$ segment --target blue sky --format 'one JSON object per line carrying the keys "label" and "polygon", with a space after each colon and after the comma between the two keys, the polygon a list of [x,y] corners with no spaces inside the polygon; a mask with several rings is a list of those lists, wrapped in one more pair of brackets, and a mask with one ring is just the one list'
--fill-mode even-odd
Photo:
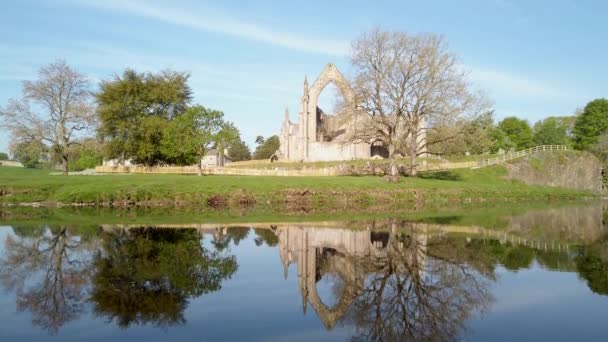
{"label": "blue sky", "polygon": [[[19,96],[21,81],[35,78],[38,68],[58,58],[63,59],[96,81],[110,77],[130,67],[140,71],[154,71],[169,68],[190,72],[196,102],[223,111],[240,129],[247,143],[252,145],[256,135],[278,134],[285,106],[290,109],[292,119],[296,118],[304,75],[314,79],[328,62],[336,64],[346,75],[350,75],[348,54],[350,42],[361,33],[376,26],[413,33],[430,32],[444,35],[451,49],[459,55],[475,87],[484,90],[492,100],[498,118],[514,115],[533,121],[551,115],[569,115],[593,98],[608,96],[608,27],[605,22],[608,2],[576,0],[530,1],[490,0],[468,1],[239,1],[233,0],[209,2],[195,1],[59,0],[4,0],[0,13],[0,105],[5,106],[9,98]],[[0,152],[8,149],[8,132],[0,132]]]}

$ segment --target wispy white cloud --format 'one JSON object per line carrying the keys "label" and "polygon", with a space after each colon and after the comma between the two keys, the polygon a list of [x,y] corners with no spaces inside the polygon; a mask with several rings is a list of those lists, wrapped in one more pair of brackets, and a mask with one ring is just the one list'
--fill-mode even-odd
{"label": "wispy white cloud", "polygon": [[531,97],[548,99],[557,98],[570,98],[579,96],[570,89],[565,89],[558,85],[552,84],[548,82],[536,80],[525,76],[494,69],[474,67],[470,69],[470,75],[473,81],[476,84],[496,95],[506,95],[516,97],[531,98]]}
{"label": "wispy white cloud", "polygon": [[100,9],[129,14],[187,28],[209,32],[214,32],[291,49],[299,51],[339,56],[343,56],[348,53],[349,43],[344,41],[313,38],[286,32],[274,30],[255,23],[251,23],[214,9],[207,8],[197,10],[193,9],[187,10],[174,6],[162,5],[151,1],[135,0],[71,0],[81,5]]}
{"label": "wispy white cloud", "polygon": [[[133,68],[138,71],[156,71],[167,69],[189,72],[191,76],[190,82],[193,87],[199,87],[217,88],[214,93],[218,94],[217,89],[224,89],[228,92],[236,92],[244,96],[249,92],[267,94],[269,98],[290,94],[297,97],[297,88],[289,86],[296,79],[303,76],[305,72],[285,72],[268,75],[264,68],[258,68],[247,65],[225,66],[207,63],[198,58],[193,58],[152,53],[131,47],[87,42],[70,42],[69,47],[56,46],[0,44],[0,50],[7,51],[5,55],[0,56],[0,80],[9,80],[18,81],[36,78],[37,68],[50,62],[55,58],[62,58],[78,69],[85,70],[93,81],[99,81],[116,73],[120,74],[126,67]],[[250,95],[252,99],[256,96]]]}
{"label": "wispy white cloud", "polygon": [[[256,23],[252,23],[215,8],[192,6],[169,5],[152,0],[63,0],[65,2],[112,12],[132,15],[186,28],[208,32],[214,32],[244,39],[261,42],[298,51],[340,56],[348,54],[349,44],[345,41],[312,38],[269,28]],[[469,68],[471,77],[475,84],[492,95],[528,98],[534,97],[547,99],[556,98],[581,98],[570,89],[564,89],[558,85],[509,72],[498,69],[475,67]],[[165,67],[176,67],[174,57],[165,59],[160,56],[144,56],[137,54],[126,54],[122,51],[110,51],[114,49],[105,45],[103,49],[110,52],[114,55],[124,54],[120,60],[128,61],[130,66],[140,69],[154,69],[149,60],[154,60],[157,66],[161,61]],[[197,73],[213,74],[217,71],[216,66],[204,66],[199,63],[178,63],[188,65],[188,70]],[[494,0],[498,7],[518,7],[509,0]],[[95,60],[102,64],[107,63],[93,56],[88,60]],[[96,48],[94,46],[89,49],[91,56]]]}
{"label": "wispy white cloud", "polygon": [[36,74],[36,70],[32,68],[25,65],[14,65],[2,64],[0,67],[0,81],[20,81],[33,78]]}

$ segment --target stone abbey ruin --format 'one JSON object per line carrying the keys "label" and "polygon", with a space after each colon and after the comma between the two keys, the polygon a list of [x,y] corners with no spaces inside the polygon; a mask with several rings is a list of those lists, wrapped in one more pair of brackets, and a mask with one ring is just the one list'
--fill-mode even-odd
{"label": "stone abbey ruin", "polygon": [[[300,101],[300,106],[297,123],[291,123],[287,110],[280,134],[280,150],[272,157],[274,161],[278,160],[291,161],[328,161],[379,158],[388,158],[388,150],[381,140],[366,140],[358,138],[357,131],[365,128],[370,122],[371,118],[358,105],[353,91],[349,83],[340,72],[335,65],[330,63],[324,69],[319,76],[310,87],[305,77],[303,95]],[[330,83],[334,84],[343,96],[343,102],[340,107],[339,112],[332,115],[324,112],[319,106],[319,97],[326,86]],[[423,135],[420,139],[426,139]]]}

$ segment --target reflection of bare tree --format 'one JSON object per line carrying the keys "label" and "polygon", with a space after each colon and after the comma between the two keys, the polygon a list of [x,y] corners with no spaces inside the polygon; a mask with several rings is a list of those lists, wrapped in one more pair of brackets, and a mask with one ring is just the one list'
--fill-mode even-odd
{"label": "reflection of bare tree", "polygon": [[17,292],[17,311],[31,311],[33,324],[39,326],[52,333],[56,333],[60,327],[79,316],[85,308],[86,290],[90,277],[90,262],[89,244],[84,242],[78,237],[71,235],[65,227],[55,229],[46,229],[40,236],[19,238],[7,237],[5,244],[5,257],[0,262],[0,281],[9,290]]}
{"label": "reflection of bare tree", "polygon": [[[281,257],[285,265],[293,261],[297,262],[299,283],[304,301],[310,304],[326,327],[330,329],[339,322],[356,327],[354,339],[371,340],[447,340],[456,339],[466,328],[466,322],[474,314],[487,308],[492,299],[488,287],[493,278],[493,269],[490,259],[477,263],[473,252],[465,253],[467,248],[442,235],[432,236],[427,233],[424,225],[409,224],[405,226],[384,231],[354,231],[334,229],[309,229],[301,227],[290,227],[278,230]],[[327,277],[334,282],[332,306],[323,303],[316,288],[319,280]]]}
{"label": "reflection of bare tree", "polygon": [[[377,340],[399,340],[403,339],[426,340],[453,340],[466,328],[465,323],[475,311],[486,308],[491,299],[488,289],[487,279],[480,275],[475,269],[458,259],[448,259],[434,253],[434,249],[442,249],[440,244],[427,244],[416,237],[405,235],[397,236],[393,235],[389,240],[388,252],[384,258],[373,260],[373,264],[365,267],[373,271],[367,277],[364,287],[353,303],[345,320],[355,322],[357,335],[354,339]],[[399,249],[396,244],[402,244]]]}

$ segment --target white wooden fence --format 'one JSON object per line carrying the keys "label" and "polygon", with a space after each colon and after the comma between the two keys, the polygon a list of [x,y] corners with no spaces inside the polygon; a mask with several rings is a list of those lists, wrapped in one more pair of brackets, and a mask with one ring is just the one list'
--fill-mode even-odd
{"label": "white wooden fence", "polygon": [[564,145],[541,145],[535,147],[515,152],[507,153],[501,156],[493,158],[488,159],[480,160],[476,166],[476,168],[500,164],[503,164],[508,161],[524,157],[535,153],[547,151],[563,151],[568,150],[568,147]]}

